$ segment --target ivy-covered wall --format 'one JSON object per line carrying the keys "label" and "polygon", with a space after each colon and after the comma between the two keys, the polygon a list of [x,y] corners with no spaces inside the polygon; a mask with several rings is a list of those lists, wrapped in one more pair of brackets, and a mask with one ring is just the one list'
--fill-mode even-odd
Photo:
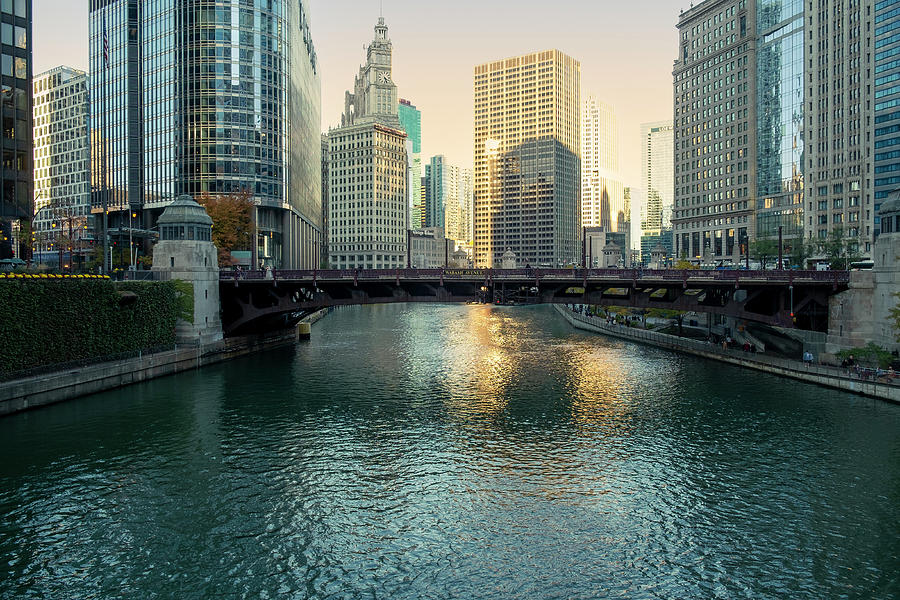
{"label": "ivy-covered wall", "polygon": [[0,376],[32,368],[153,348],[174,343],[176,321],[181,312],[178,290],[173,282],[113,282],[103,279],[84,280],[0,279]]}

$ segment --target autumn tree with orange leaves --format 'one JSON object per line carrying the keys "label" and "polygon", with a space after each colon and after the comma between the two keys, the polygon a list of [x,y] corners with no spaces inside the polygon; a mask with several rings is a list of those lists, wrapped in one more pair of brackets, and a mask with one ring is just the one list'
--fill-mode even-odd
{"label": "autumn tree with orange leaves", "polygon": [[250,251],[255,238],[255,227],[253,221],[253,212],[254,204],[249,191],[245,190],[238,193],[215,195],[204,192],[197,200],[206,210],[213,222],[212,229],[212,240],[218,251],[218,261],[220,267],[232,266],[237,262],[231,255],[232,251]]}

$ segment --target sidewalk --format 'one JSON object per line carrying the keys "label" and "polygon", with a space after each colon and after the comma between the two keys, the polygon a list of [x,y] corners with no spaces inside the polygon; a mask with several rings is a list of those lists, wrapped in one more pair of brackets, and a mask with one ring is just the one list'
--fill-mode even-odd
{"label": "sidewalk", "polygon": [[744,367],[793,378],[807,382],[858,393],[894,402],[900,403],[900,377],[890,381],[884,379],[876,381],[867,369],[858,370],[814,364],[808,365],[799,360],[793,360],[758,354],[752,354],[739,349],[723,350],[721,346],[702,341],[614,324],[608,324],[604,318],[591,317],[577,313],[564,306],[554,305],[558,312],[576,328],[652,345]]}

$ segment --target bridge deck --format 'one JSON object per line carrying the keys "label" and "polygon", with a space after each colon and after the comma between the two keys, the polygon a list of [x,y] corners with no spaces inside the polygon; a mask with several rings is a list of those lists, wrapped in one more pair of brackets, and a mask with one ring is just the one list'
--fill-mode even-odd
{"label": "bridge deck", "polygon": [[261,271],[222,271],[219,276],[223,280],[274,280],[303,282],[328,281],[366,281],[421,282],[444,281],[471,282],[528,282],[532,281],[587,282],[593,283],[638,282],[649,284],[693,283],[702,284],[719,284],[729,282],[742,285],[790,285],[795,284],[833,286],[849,284],[850,273],[846,271],[815,271],[781,270],[750,271],[746,270],[655,270],[633,269],[525,269],[508,270],[492,269],[397,269],[375,270],[308,270],[272,271],[268,274]]}

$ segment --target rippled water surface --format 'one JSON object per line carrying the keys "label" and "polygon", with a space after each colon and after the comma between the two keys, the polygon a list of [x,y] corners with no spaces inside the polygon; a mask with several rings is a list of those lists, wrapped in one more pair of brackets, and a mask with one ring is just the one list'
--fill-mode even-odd
{"label": "rippled water surface", "polygon": [[368,307],[338,310],[316,325],[310,343],[0,420],[0,597],[5,598],[840,598],[900,598],[900,407],[575,331],[551,309],[437,305]]}

